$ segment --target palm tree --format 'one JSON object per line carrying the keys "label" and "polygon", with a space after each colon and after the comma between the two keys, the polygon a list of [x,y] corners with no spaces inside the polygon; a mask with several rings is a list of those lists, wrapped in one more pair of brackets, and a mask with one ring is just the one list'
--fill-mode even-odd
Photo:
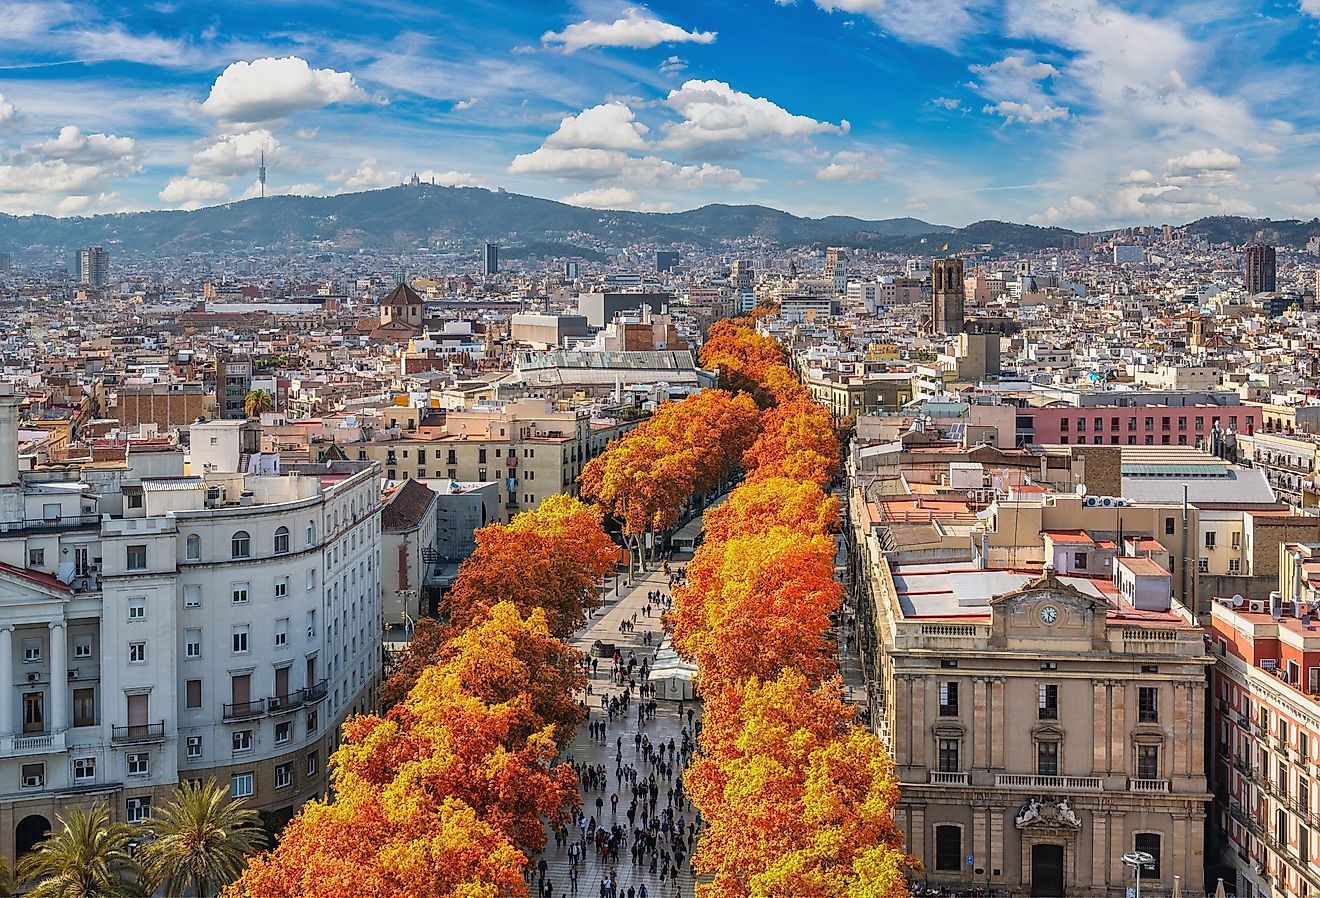
{"label": "palm tree", "polygon": [[0,898],[8,898],[13,895],[15,889],[15,885],[8,868],[3,859],[0,859]]}
{"label": "palm tree", "polygon": [[219,787],[213,778],[202,784],[181,783],[167,804],[153,816],[151,826],[156,838],[145,849],[146,878],[153,886],[164,883],[166,894],[181,895],[191,886],[193,898],[207,898],[236,879],[243,869],[246,856],[264,847],[265,832],[255,811],[245,808],[242,800],[230,800],[226,789]]}
{"label": "palm tree", "polygon": [[75,808],[57,818],[59,828],[39,843],[33,851],[20,859],[17,868],[19,882],[34,884],[26,894],[35,898],[125,898],[139,894],[135,878],[139,867],[130,853],[130,846],[140,832],[128,824],[111,821],[108,805],[98,802],[89,810]]}
{"label": "palm tree", "polygon": [[274,399],[269,391],[262,389],[248,391],[245,397],[244,404],[245,413],[250,418],[259,417],[261,413],[269,411],[273,408]]}

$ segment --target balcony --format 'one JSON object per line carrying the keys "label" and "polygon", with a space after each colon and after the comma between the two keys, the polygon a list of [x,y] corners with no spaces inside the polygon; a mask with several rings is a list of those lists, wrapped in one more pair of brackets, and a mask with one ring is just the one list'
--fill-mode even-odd
{"label": "balcony", "polygon": [[223,706],[223,721],[231,721],[254,718],[263,715],[266,709],[266,699],[258,699],[250,701],[234,703],[228,703]]}
{"label": "balcony", "polygon": [[13,735],[0,737],[0,756],[7,757],[14,757],[60,753],[65,752],[65,734],[61,732],[52,734]]}
{"label": "balcony", "polygon": [[1128,783],[1128,791],[1136,793],[1166,793],[1170,792],[1170,782],[1166,779],[1147,779],[1129,778]]}
{"label": "balcony", "polygon": [[128,744],[164,741],[164,721],[155,723],[112,727],[112,744]]}
{"label": "balcony", "polygon": [[969,783],[969,774],[966,772],[951,772],[931,771],[929,775],[929,783],[933,785],[954,786],[967,786]]}
{"label": "balcony", "polygon": [[1103,779],[1098,777],[1048,776],[1031,775],[997,774],[995,786],[999,788],[1045,790],[1043,791],[1074,791],[1103,792]]}
{"label": "balcony", "polygon": [[284,696],[273,696],[266,700],[269,712],[273,714],[281,714],[290,712],[309,704],[319,701],[325,697],[326,691],[326,681],[323,680],[312,686],[301,689]]}
{"label": "balcony", "polygon": [[309,704],[321,701],[327,696],[327,680],[323,679],[317,683],[302,690],[304,703]]}
{"label": "balcony", "polygon": [[0,522],[0,533],[39,532],[46,532],[75,529],[98,527],[102,518],[97,514],[65,516],[56,518],[42,519],[30,519],[6,522]]}

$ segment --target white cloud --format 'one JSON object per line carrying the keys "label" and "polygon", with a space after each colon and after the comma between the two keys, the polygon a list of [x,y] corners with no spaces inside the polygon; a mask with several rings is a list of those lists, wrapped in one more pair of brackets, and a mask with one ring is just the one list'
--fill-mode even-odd
{"label": "white cloud", "polygon": [[1045,212],[1030,219],[1034,223],[1052,225],[1090,221],[1095,219],[1100,214],[1100,208],[1093,201],[1081,196],[1073,195],[1060,205],[1048,208]]}
{"label": "white cloud", "polygon": [[86,196],[103,193],[112,179],[130,175],[140,170],[141,153],[134,139],[99,133],[84,134],[78,127],[70,125],[61,129],[55,138],[24,146],[16,152],[0,155],[0,194],[21,197],[46,197],[53,203],[55,197]]}
{"label": "white cloud", "polygon": [[322,188],[320,184],[312,182],[305,182],[303,183],[296,183],[284,188],[283,192],[290,195],[301,196],[314,196],[321,192]]}
{"label": "white cloud", "polygon": [[328,180],[340,184],[342,192],[351,192],[395,186],[403,182],[402,172],[382,169],[375,157],[368,157],[353,171],[342,169],[328,176]]}
{"label": "white cloud", "polygon": [[681,57],[676,55],[671,55],[662,62],[659,67],[659,71],[663,74],[676,74],[683,71],[687,68],[687,61]]}
{"label": "white cloud", "polygon": [[474,97],[456,102],[453,107],[453,111],[465,111],[470,109],[477,105],[480,101],[479,98]]}
{"label": "white cloud", "polygon": [[567,180],[617,180],[629,185],[689,189],[712,186],[747,187],[742,172],[732,168],[706,163],[695,165],[682,165],[654,156],[634,157],[620,151],[585,148],[561,148],[541,147],[531,153],[516,156],[509,166],[509,173],[548,175]]}
{"label": "white cloud", "polygon": [[573,53],[581,49],[592,47],[612,47],[649,48],[664,43],[688,42],[706,44],[712,43],[716,37],[716,32],[687,31],[680,27],[663,21],[645,9],[632,8],[625,10],[621,18],[609,23],[587,20],[569,25],[561,32],[547,31],[541,38],[542,43],[561,45],[565,53]]}
{"label": "white cloud", "polygon": [[1220,172],[1235,171],[1242,166],[1242,159],[1234,154],[1219,148],[1198,149],[1181,156],[1169,159],[1165,164],[1166,173],[1173,176],[1193,176],[1208,172]]}
{"label": "white cloud", "polygon": [[905,204],[905,210],[910,213],[922,213],[928,211],[929,205],[927,201],[917,198],[911,198]]}
{"label": "white cloud", "polygon": [[617,101],[598,105],[584,110],[576,115],[564,117],[557,130],[543,142],[548,147],[587,148],[625,150],[637,150],[645,147],[643,136],[649,130],[645,125],[635,120],[635,114],[629,106]]}
{"label": "white cloud", "polygon": [[434,184],[438,186],[454,187],[471,186],[483,186],[481,179],[469,172],[463,172],[455,170],[442,171],[427,170],[419,173],[418,177],[421,181]]}
{"label": "white cloud", "polygon": [[530,153],[516,156],[509,166],[509,172],[515,174],[546,174],[564,178],[583,177],[595,177],[614,173],[622,169],[629,157],[624,153],[618,151],[586,148],[552,148],[543,146]]}
{"label": "white cloud", "polygon": [[1157,177],[1150,171],[1146,169],[1134,169],[1119,179],[1118,184],[1148,184],[1157,182]]}
{"label": "white cloud", "polygon": [[815,173],[815,178],[822,181],[843,182],[859,182],[873,179],[879,174],[874,161],[864,153],[853,151],[837,152],[831,162]]}
{"label": "white cloud", "polygon": [[315,139],[319,133],[319,128],[311,127],[306,127],[295,130],[295,136],[300,140],[308,141]]}
{"label": "white cloud", "polygon": [[136,141],[132,138],[103,134],[84,134],[77,126],[69,125],[61,128],[57,137],[25,150],[29,153],[43,159],[56,159],[72,163],[97,164],[135,158],[137,154]]}
{"label": "white cloud", "polygon": [[330,69],[312,69],[304,59],[292,57],[262,58],[252,62],[238,61],[227,67],[216,80],[201,108],[222,121],[236,123],[259,123],[283,118],[301,111],[318,108],[337,103],[361,101],[366,96],[351,74]]}
{"label": "white cloud", "polygon": [[981,112],[1002,116],[1006,124],[1020,123],[1037,125],[1057,121],[1068,120],[1070,113],[1066,107],[1058,106],[1036,106],[1026,103],[1005,100],[993,105],[985,105]]}
{"label": "white cloud", "polygon": [[193,177],[173,177],[159,193],[159,198],[165,202],[186,209],[195,209],[220,200],[228,195],[230,189],[224,182]]}
{"label": "white cloud", "polygon": [[10,102],[6,98],[3,94],[0,94],[0,130],[4,130],[5,128],[16,120],[18,113],[16,107]]}
{"label": "white cloud", "polygon": [[822,133],[846,134],[850,127],[846,119],[837,125],[789,112],[766,98],[757,98],[733,89],[726,82],[689,80],[678,89],[672,90],[664,102],[684,118],[681,122],[666,124],[663,145],[681,152],[697,152],[722,148],[727,152],[735,152],[740,143],[762,143],[805,138]]}
{"label": "white cloud", "polygon": [[945,109],[950,111],[959,109],[962,105],[960,99],[941,96],[933,98],[930,102],[932,106]]}
{"label": "white cloud", "polygon": [[1320,19],[1320,0],[1300,0],[1300,10],[1305,13]]}
{"label": "white cloud", "polygon": [[221,135],[212,145],[195,153],[188,168],[188,174],[197,177],[231,177],[244,174],[255,174],[261,162],[263,152],[268,163],[272,163],[282,155],[284,149],[268,129],[256,129],[247,132]]}
{"label": "white cloud", "polygon": [[[867,15],[887,31],[905,42],[947,48],[958,43],[977,27],[973,12],[986,4],[981,0],[815,0],[817,6],[827,11],[840,11]],[[789,3],[793,0],[778,0],[782,3]]]}
{"label": "white cloud", "polygon": [[639,199],[638,193],[634,190],[621,187],[607,187],[586,190],[563,197],[559,201],[567,204],[582,207],[608,209],[633,209],[637,207]]}

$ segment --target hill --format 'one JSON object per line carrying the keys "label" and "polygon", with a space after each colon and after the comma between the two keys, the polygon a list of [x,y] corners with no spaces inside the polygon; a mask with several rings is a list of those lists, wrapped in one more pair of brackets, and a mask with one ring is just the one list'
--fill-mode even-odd
{"label": "hill", "polygon": [[1205,237],[1209,242],[1242,245],[1255,241],[1258,237],[1274,245],[1300,249],[1305,247],[1308,237],[1320,233],[1320,219],[1305,221],[1293,219],[1282,220],[1256,219],[1233,216],[1214,216],[1193,221],[1185,226],[1188,231]]}
{"label": "hill", "polygon": [[662,245],[689,243],[711,246],[753,235],[785,244],[825,242],[851,234],[897,237],[951,230],[911,218],[870,221],[848,217],[806,218],[761,206],[712,205],[680,213],[647,213],[585,209],[545,199],[478,188],[456,188],[419,185],[323,197],[278,196],[241,201],[192,211],[154,211],[72,218],[0,215],[0,247],[10,250],[41,248],[63,252],[98,243],[122,252],[173,255],[204,251],[240,251],[257,247],[288,249],[320,248],[398,250],[496,240],[507,245],[536,244],[541,253],[592,256],[603,246],[651,243]]}

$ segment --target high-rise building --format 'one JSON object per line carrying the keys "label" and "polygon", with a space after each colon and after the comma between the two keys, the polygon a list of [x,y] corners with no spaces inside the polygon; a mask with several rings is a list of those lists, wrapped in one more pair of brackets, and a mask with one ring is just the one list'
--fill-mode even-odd
{"label": "high-rise building", "polygon": [[655,252],[655,264],[657,273],[671,272],[678,267],[680,256],[679,252],[670,250],[661,250]]}
{"label": "high-rise building", "polygon": [[839,295],[847,290],[847,254],[845,248],[837,247],[829,247],[826,252],[824,271],[824,276],[828,279],[832,280],[834,292]]}
{"label": "high-rise building", "polygon": [[749,291],[753,289],[754,283],[754,270],[750,261],[740,259],[732,262],[730,277],[731,285],[738,291]]}
{"label": "high-rise building", "polygon": [[573,260],[569,260],[564,262],[564,277],[571,280],[575,280],[579,275],[579,263]]}
{"label": "high-rise building", "polygon": [[245,406],[246,398],[251,389],[253,366],[250,359],[224,356],[217,359],[215,376],[217,417],[224,420],[242,420],[248,418]]}
{"label": "high-rise building", "polygon": [[1247,246],[1244,251],[1245,263],[1245,284],[1247,292],[1253,294],[1265,292],[1275,292],[1277,288],[1276,265],[1276,253],[1274,247],[1264,243],[1255,243]]}
{"label": "high-rise building", "polygon": [[933,308],[932,325],[936,333],[955,335],[963,331],[965,290],[963,261],[959,258],[946,259],[932,259],[931,266],[932,300]]}
{"label": "high-rise building", "polygon": [[487,276],[496,275],[499,271],[499,248],[498,244],[488,242],[484,244],[484,272]]}
{"label": "high-rise building", "polygon": [[109,253],[100,246],[92,246],[82,250],[79,255],[79,282],[93,287],[103,287],[109,280]]}

